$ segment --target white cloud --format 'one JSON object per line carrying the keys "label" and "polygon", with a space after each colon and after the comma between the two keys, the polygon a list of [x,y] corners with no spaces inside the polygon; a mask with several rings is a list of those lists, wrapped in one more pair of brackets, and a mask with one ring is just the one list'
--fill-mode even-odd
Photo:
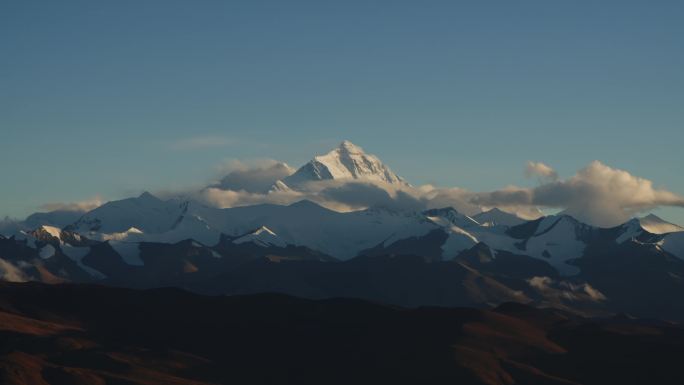
{"label": "white cloud", "polygon": [[223,208],[243,206],[266,203],[279,204],[290,204],[307,197],[303,194],[293,191],[281,192],[259,193],[254,193],[243,190],[226,190],[214,187],[210,187],[202,190],[198,195],[197,198],[205,203],[216,207]]}
{"label": "white cloud", "polygon": [[277,180],[293,171],[288,165],[271,160],[266,160],[250,166],[234,161],[230,165],[232,171],[220,182],[204,192],[202,198],[209,203],[224,207],[262,203],[288,204],[301,199],[309,199],[329,208],[344,211],[361,209],[372,206],[381,206],[411,210],[418,210],[451,206],[468,216],[495,207],[514,213],[526,219],[538,218],[542,213],[539,208],[559,209],[589,224],[608,227],[623,223],[639,212],[662,206],[684,206],[684,198],[667,190],[655,188],[650,180],[635,176],[626,171],[612,168],[598,161],[593,162],[568,179],[559,179],[557,173],[549,166],[539,162],[530,162],[527,166],[527,174],[545,179],[544,183],[532,188],[509,186],[490,192],[474,192],[460,188],[440,188],[428,185],[415,187],[359,180],[335,180],[311,182],[302,186],[298,192],[293,191],[268,193],[269,187]]}
{"label": "white cloud", "polygon": [[380,182],[357,180],[334,180],[311,182],[300,187],[298,191],[268,191],[273,182],[294,171],[284,163],[271,160],[261,160],[248,163],[232,161],[222,168],[229,171],[228,175],[200,193],[199,198],[208,204],[220,207],[242,206],[263,203],[288,204],[304,199],[308,199],[334,210],[343,211],[358,210],[373,206],[410,210],[421,210],[431,208],[453,207],[464,214],[471,215],[496,207],[527,219],[534,219],[544,215],[539,208],[561,210],[589,224],[607,227],[619,225],[640,212],[653,209],[660,206],[684,206],[684,197],[663,189],[655,188],[650,180],[635,176],[626,171],[612,168],[598,161],[593,162],[569,178],[561,179],[551,167],[539,162],[529,162],[526,169],[529,176],[537,176],[546,180],[536,187],[528,188],[509,186],[490,192],[475,192],[461,188],[441,188],[429,185],[419,186],[399,186]]}
{"label": "white cloud", "polygon": [[526,167],[525,174],[528,178],[535,177],[539,178],[540,180],[555,181],[558,179],[558,174],[554,169],[547,165],[541,162],[535,162],[529,161]]}
{"label": "white cloud", "polygon": [[650,180],[635,176],[626,171],[610,167],[598,161],[594,161],[570,178],[545,183],[533,188],[511,187],[496,191],[475,194],[471,202],[481,206],[504,206],[508,205],[533,206],[564,209],[566,213],[590,224],[607,227],[621,224],[638,213],[662,206],[675,206],[684,207],[684,197],[664,189],[655,188]]}
{"label": "white cloud", "polygon": [[104,202],[101,197],[97,196],[90,199],[74,202],[59,202],[47,203],[40,206],[41,210],[48,211],[61,211],[82,212],[86,212],[101,206]]}
{"label": "white cloud", "polygon": [[389,208],[406,209],[421,209],[426,206],[419,198],[402,191],[387,190],[375,183],[362,181],[322,181],[307,185],[306,187],[299,191],[290,190],[286,191],[252,192],[244,190],[228,190],[215,187],[206,188],[198,195],[199,199],[210,205],[222,208],[242,206],[265,203],[278,204],[289,204],[305,199],[310,200],[330,209],[343,212],[362,209],[372,206],[381,206]]}
{"label": "white cloud", "polygon": [[[224,177],[205,188],[200,187],[162,192],[161,197],[181,196],[194,197],[210,205],[224,208],[264,203],[289,204],[304,199],[308,199],[331,209],[341,211],[358,210],[373,206],[410,210],[451,207],[466,215],[471,215],[496,207],[526,219],[534,219],[543,215],[539,208],[561,210],[589,224],[607,227],[621,224],[638,213],[662,206],[675,206],[684,207],[684,197],[664,189],[654,187],[653,182],[633,175],[626,171],[612,168],[596,160],[571,177],[561,180],[555,171],[548,165],[538,162],[528,162],[525,174],[547,179],[538,186],[529,188],[509,186],[491,192],[475,192],[461,188],[441,188],[430,185],[415,186],[399,186],[375,181],[347,179],[311,182],[303,186],[297,191],[269,191],[272,184],[295,171],[286,164],[268,158],[247,162],[234,160],[226,162],[220,168]],[[85,201],[66,203],[61,202],[44,204],[41,208],[48,211],[61,210],[80,212],[92,210],[103,203],[102,198],[96,197]],[[4,227],[9,227],[13,222],[4,220]]]}
{"label": "white cloud", "polygon": [[243,190],[255,193],[267,193],[276,181],[280,180],[292,174],[295,170],[285,163],[272,160],[266,159],[254,161],[250,164],[235,160],[228,162],[221,167],[225,176],[213,186],[224,190],[232,190],[236,191]]}

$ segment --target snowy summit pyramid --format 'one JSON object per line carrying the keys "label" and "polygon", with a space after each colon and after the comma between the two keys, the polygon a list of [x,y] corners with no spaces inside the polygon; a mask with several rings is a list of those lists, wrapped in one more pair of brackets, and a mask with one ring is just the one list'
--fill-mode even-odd
{"label": "snowy summit pyramid", "polygon": [[355,145],[351,142],[345,140],[336,148],[324,155],[317,156],[312,160],[300,168],[293,174],[276,183],[274,189],[285,189],[290,188],[295,189],[309,182],[327,180],[360,179],[399,185],[408,185],[403,179],[395,174],[374,155],[366,154],[361,147]]}

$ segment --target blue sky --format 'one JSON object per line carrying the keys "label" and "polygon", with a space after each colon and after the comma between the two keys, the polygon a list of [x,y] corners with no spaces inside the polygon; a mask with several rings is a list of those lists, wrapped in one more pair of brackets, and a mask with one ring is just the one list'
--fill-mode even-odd
{"label": "blue sky", "polygon": [[[457,186],[479,191],[496,189],[510,184],[532,185],[522,174],[527,160],[546,162],[566,177],[595,159],[653,181],[655,185],[683,195],[684,82],[684,3],[677,1],[547,1],[406,1],[243,1],[131,1],[103,2],[5,1],[0,6],[0,163],[5,171],[0,186],[0,214],[23,217],[45,203],[87,199],[99,195],[110,200],[150,190],[198,185],[215,176],[217,166],[229,159],[275,158],[296,166],[347,138],[376,154],[411,183]],[[658,209],[661,216],[684,224],[684,208]]]}

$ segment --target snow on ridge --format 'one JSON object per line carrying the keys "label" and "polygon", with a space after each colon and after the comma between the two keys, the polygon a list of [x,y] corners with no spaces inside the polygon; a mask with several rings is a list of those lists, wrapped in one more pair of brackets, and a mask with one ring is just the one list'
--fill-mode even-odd
{"label": "snow on ridge", "polygon": [[568,264],[569,260],[582,256],[586,247],[585,243],[577,239],[576,234],[576,223],[565,219],[568,217],[562,217],[545,227],[544,231],[540,231],[528,240],[526,247],[526,253],[532,256],[546,261],[559,271],[563,275],[567,276],[579,273],[579,268],[572,265]]}
{"label": "snow on ridge", "polygon": [[622,234],[617,238],[616,237],[616,242],[620,244],[636,238],[643,233],[643,230],[640,221],[637,219],[632,219],[623,225],[622,227],[624,230]]}
{"label": "snow on ridge", "polygon": [[495,207],[487,211],[484,211],[473,216],[473,219],[480,223],[481,225],[490,227],[493,226],[515,226],[526,222],[526,220],[512,213],[509,213],[498,208]]}
{"label": "snow on ridge", "polygon": [[82,269],[92,276],[98,279],[102,279],[106,278],[106,275],[99,271],[83,263],[83,258],[89,254],[91,250],[90,247],[77,247],[65,244],[61,246],[62,251],[67,257],[73,261]]}
{"label": "snow on ridge", "polygon": [[274,246],[280,247],[284,247],[288,244],[282,239],[274,232],[265,226],[261,226],[261,227],[252,232],[247,234],[232,241],[233,243],[237,244],[241,244],[251,242],[263,247]]}
{"label": "snow on ridge", "polygon": [[136,198],[130,198],[108,202],[96,208],[85,214],[69,228],[78,232],[86,234],[90,232],[103,233],[117,233],[124,232],[133,227],[147,233],[160,233],[168,231],[173,225],[185,212],[188,206],[187,201],[182,201],[178,199],[161,200],[148,193],[144,193]]}
{"label": "snow on ridge", "polygon": [[106,234],[102,234],[99,236],[100,240],[105,241],[125,241],[132,237],[139,239],[145,233],[135,227],[130,227],[129,229],[123,232],[118,232]]}
{"label": "snow on ridge", "polygon": [[109,244],[123,260],[126,264],[134,266],[143,266],[144,262],[140,256],[140,252],[139,243],[135,242],[128,242],[110,241]]}
{"label": "snow on ridge", "polygon": [[463,214],[451,207],[440,209],[433,209],[423,212],[427,219],[440,226],[444,227],[448,227],[452,225],[458,226],[463,228],[480,227],[481,225],[478,221],[471,217]]}
{"label": "snow on ridge", "polygon": [[655,234],[662,234],[678,232],[684,232],[684,227],[668,222],[664,220],[653,214],[650,214],[646,216],[638,219],[640,223],[642,228],[650,233]]}
{"label": "snow on ridge", "polygon": [[456,257],[459,253],[476,245],[479,241],[474,235],[463,229],[457,226],[450,226],[448,229],[449,236],[442,246],[443,258],[448,259]]}
{"label": "snow on ridge", "polygon": [[43,225],[39,228],[45,231],[50,235],[55,238],[60,239],[62,230],[56,227],[47,225]]}

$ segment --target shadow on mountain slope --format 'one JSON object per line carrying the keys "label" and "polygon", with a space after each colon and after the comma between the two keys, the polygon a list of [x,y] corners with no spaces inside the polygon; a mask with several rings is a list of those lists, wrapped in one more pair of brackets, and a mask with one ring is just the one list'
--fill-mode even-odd
{"label": "shadow on mountain slope", "polygon": [[407,309],[348,299],[308,300],[273,294],[224,297],[201,296],[176,289],[137,290],[80,285],[47,285],[31,283],[0,285],[0,382],[4,384],[205,384],[249,383],[253,384],[442,383],[479,384],[566,384],[645,383],[678,384],[684,381],[678,362],[684,343],[684,332],[677,325],[620,318],[590,320],[555,310],[540,310],[518,304],[504,304],[493,310],[465,308],[429,308]]}

